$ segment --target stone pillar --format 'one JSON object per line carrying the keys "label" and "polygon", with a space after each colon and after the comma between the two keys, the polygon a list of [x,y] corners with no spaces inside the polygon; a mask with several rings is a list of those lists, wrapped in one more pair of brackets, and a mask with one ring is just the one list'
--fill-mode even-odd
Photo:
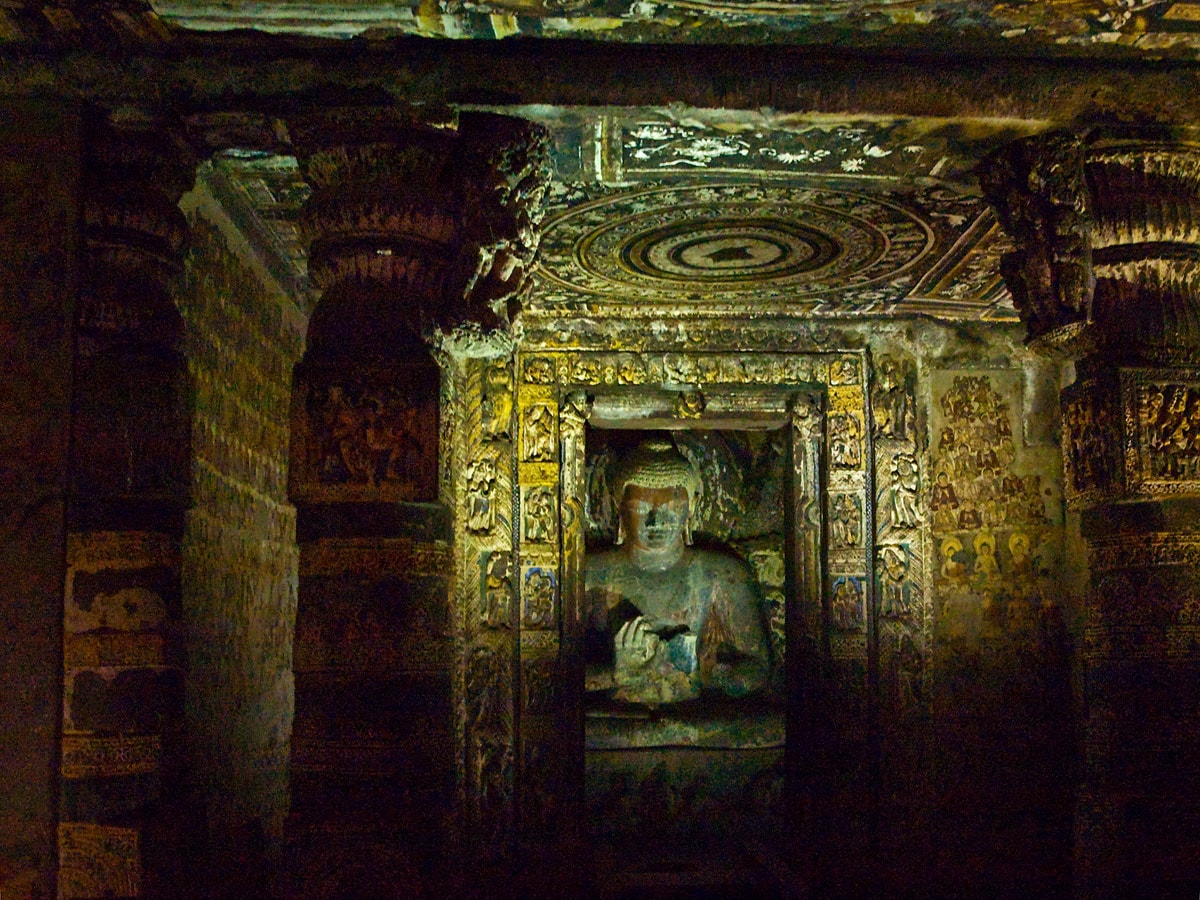
{"label": "stone pillar", "polygon": [[83,190],[88,274],[78,307],[65,588],[62,793],[60,836],[60,895],[66,897],[171,892],[185,843],[180,834],[183,765],[183,617],[180,600],[179,550],[189,475],[189,429],[181,321],[171,287],[182,268],[186,223],[176,203],[194,179],[196,160],[179,132],[160,122],[127,118],[120,122],[97,119],[87,125]]}
{"label": "stone pillar", "polygon": [[[519,120],[479,113],[420,119],[396,109],[342,109],[295,117],[288,121],[304,176],[314,188],[301,222],[310,241],[309,273],[323,295],[311,319],[307,351],[294,376],[290,495],[297,507],[301,564],[295,647],[296,709],[293,745],[293,822],[296,847],[322,846],[330,882],[304,885],[306,897],[347,890],[360,877],[373,886],[385,875],[398,885],[417,879],[431,886],[446,877],[446,842],[455,836],[454,822],[509,822],[490,785],[487,803],[465,748],[473,714],[464,695],[482,657],[468,642],[477,625],[452,587],[457,566],[482,564],[458,559],[456,537],[508,519],[507,509],[467,512],[467,490],[458,484],[481,440],[485,360],[497,361],[511,383],[511,342],[504,329],[518,309],[537,246],[546,139],[541,129]],[[512,751],[488,734],[493,769]],[[474,574],[477,592],[498,570]],[[499,472],[511,468],[511,460],[495,457]]]}
{"label": "stone pillar", "polygon": [[0,610],[0,827],[0,895],[47,898],[55,896],[56,832],[58,813],[62,664],[63,583],[74,322],[83,254],[79,204],[81,153],[79,113],[72,105],[7,99],[0,103],[0,318],[0,520],[0,576],[4,584]]}
{"label": "stone pillar", "polygon": [[1091,584],[1083,636],[1083,726],[1075,827],[1075,889],[1078,896],[1101,897],[1168,892],[1200,879],[1200,543],[1200,152],[1194,143],[1166,141],[1162,136],[1092,135],[1085,139],[1060,134],[1020,141],[993,158],[983,173],[984,188],[1018,247],[1003,263],[1005,277],[1035,345],[1076,357],[1076,381],[1062,392],[1066,503],[1080,514],[1081,529],[1090,551]]}

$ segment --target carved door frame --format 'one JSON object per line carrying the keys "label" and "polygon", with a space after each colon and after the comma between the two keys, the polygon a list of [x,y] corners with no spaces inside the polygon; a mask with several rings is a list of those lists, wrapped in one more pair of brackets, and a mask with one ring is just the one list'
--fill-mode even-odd
{"label": "carved door frame", "polygon": [[[584,471],[586,426],[676,430],[709,429],[786,430],[788,446],[784,528],[786,627],[787,742],[785,752],[785,791],[790,798],[802,793],[811,743],[794,737],[811,733],[824,658],[828,653],[828,583],[825,546],[828,451],[826,408],[857,417],[865,460],[866,401],[860,382],[852,396],[838,398],[830,360],[854,360],[855,370],[866,373],[861,354],[756,354],[749,368],[746,354],[718,353],[648,354],[520,351],[516,358],[517,476],[514,489],[517,554],[516,578],[520,609],[516,639],[517,755],[517,822],[524,847],[551,846],[562,860],[577,859],[583,836],[583,715],[582,628],[586,482]],[[558,498],[556,521],[531,528],[525,517],[533,492],[553,488]],[[528,541],[531,532],[544,538],[548,529],[555,534],[550,540]],[[547,616],[544,603],[549,584],[552,607]],[[808,805],[792,802],[786,808],[795,811]]]}

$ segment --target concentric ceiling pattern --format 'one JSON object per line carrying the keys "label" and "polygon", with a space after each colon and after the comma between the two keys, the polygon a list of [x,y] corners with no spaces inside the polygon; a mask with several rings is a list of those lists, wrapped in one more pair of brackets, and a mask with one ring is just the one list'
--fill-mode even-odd
{"label": "concentric ceiling pattern", "polygon": [[901,299],[914,282],[912,271],[934,246],[933,231],[917,214],[885,199],[840,190],[737,184],[699,186],[645,188],[599,199],[572,208],[547,222],[542,244],[542,275],[548,286],[597,295],[611,301],[705,302],[763,300],[793,302],[870,289],[870,300],[884,304]]}

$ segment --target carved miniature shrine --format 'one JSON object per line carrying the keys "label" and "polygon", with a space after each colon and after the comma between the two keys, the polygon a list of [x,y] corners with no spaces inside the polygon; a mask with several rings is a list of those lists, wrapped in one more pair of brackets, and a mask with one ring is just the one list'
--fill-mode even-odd
{"label": "carved miniature shrine", "polygon": [[962,0],[851,2],[362,2],[123,0],[111,3],[0,3],[0,566],[7,590],[0,639],[0,897],[548,897],[1197,896],[1200,871],[1200,114],[1196,2],[990,3]]}

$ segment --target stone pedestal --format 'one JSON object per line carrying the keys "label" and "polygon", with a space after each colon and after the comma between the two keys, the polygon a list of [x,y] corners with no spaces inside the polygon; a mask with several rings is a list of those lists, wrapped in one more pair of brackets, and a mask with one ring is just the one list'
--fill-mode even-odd
{"label": "stone pedestal", "polygon": [[1080,513],[1082,534],[1090,550],[1091,584],[1083,636],[1082,757],[1075,805],[1075,889],[1078,896],[1103,897],[1169,891],[1200,879],[1200,794],[1196,764],[1200,756],[1200,644],[1197,633],[1200,586],[1200,206],[1200,155],[1188,135],[1096,134],[1085,137],[1058,134],[1020,142],[994,158],[983,174],[984,187],[1019,248],[1004,261],[1005,276],[1035,344],[1077,358],[1075,382],[1062,393],[1066,503]]}

